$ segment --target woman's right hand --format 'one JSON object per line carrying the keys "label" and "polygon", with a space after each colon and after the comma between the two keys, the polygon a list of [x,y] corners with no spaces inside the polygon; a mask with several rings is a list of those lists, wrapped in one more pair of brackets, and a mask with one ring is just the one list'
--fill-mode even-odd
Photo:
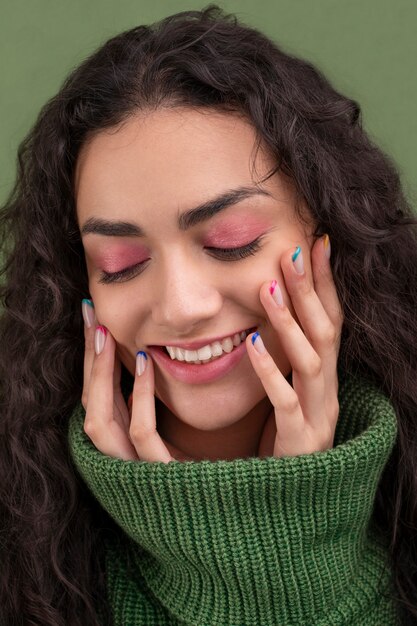
{"label": "woman's right hand", "polygon": [[84,321],[85,350],[84,363],[83,389],[81,402],[86,412],[84,424],[84,430],[93,443],[103,454],[125,460],[135,460],[167,462],[175,460],[157,431],[154,392],[154,375],[153,364],[149,354],[146,359],[140,356],[145,367],[143,373],[139,376],[136,368],[132,393],[131,410],[127,406],[122,393],[120,384],[121,376],[121,364],[116,351],[116,343],[110,332],[104,326],[97,326],[93,307],[84,302],[82,306]]}

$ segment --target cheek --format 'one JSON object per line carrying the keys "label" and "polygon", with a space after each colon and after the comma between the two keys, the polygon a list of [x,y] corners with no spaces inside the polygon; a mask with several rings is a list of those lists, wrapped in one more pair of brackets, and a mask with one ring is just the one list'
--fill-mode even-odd
{"label": "cheek", "polygon": [[[263,260],[256,261],[256,263],[254,258],[251,263],[247,263],[244,271],[240,270],[238,273],[230,275],[229,288],[229,293],[232,297],[233,301],[249,312],[265,317],[266,312],[260,300],[260,290],[263,283],[272,281],[275,276],[278,281],[278,274],[272,263],[271,266]],[[280,277],[282,272],[279,272]]]}
{"label": "cheek", "polygon": [[110,331],[116,342],[128,345],[132,333],[136,333],[141,324],[143,316],[141,313],[141,307],[135,304],[133,300],[126,297],[126,293],[122,294],[122,289],[117,295],[109,294],[108,286],[103,286],[103,290],[98,286],[90,291],[94,306],[98,324],[104,325]]}

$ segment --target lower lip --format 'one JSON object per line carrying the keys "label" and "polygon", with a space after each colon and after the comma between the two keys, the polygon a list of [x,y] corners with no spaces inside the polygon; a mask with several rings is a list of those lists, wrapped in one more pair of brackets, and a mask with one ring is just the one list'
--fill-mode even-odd
{"label": "lower lip", "polygon": [[155,346],[147,348],[154,360],[174,378],[182,382],[193,384],[205,383],[210,382],[224,376],[232,370],[240,361],[246,352],[246,343],[244,339],[232,352],[227,353],[211,362],[204,364],[193,364],[173,359],[166,353],[162,347]]}

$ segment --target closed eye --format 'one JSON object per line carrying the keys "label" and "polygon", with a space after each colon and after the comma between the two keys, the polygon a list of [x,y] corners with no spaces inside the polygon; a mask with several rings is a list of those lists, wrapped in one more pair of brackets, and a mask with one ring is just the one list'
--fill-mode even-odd
{"label": "closed eye", "polygon": [[231,261],[242,259],[255,254],[259,250],[261,237],[243,246],[235,248],[225,248],[207,247],[206,249],[210,251],[214,256],[218,257],[222,260]]}
{"label": "closed eye", "polygon": [[148,260],[134,265],[118,272],[110,273],[103,271],[100,278],[98,282],[103,284],[107,284],[115,282],[126,282],[130,278],[135,275],[142,273],[146,267],[146,266]]}
{"label": "closed eye", "polygon": [[[222,261],[236,261],[254,255],[260,249],[262,236],[257,238],[257,239],[243,246],[232,248],[207,247],[205,248],[209,253]],[[125,269],[114,273],[110,273],[103,271],[98,282],[103,284],[107,284],[115,282],[125,282],[135,275],[138,275],[144,271],[150,259]]]}

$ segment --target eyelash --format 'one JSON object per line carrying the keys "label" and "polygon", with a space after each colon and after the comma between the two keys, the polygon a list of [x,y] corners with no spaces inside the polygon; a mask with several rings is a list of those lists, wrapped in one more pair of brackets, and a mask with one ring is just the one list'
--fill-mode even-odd
{"label": "eyelash", "polygon": [[[214,255],[224,261],[237,261],[255,254],[260,248],[261,236],[255,240],[243,246],[236,248],[223,248],[207,247],[206,249],[213,252],[214,250]],[[128,268],[114,273],[102,272],[99,283],[107,284],[115,282],[127,282],[134,274],[139,275],[146,268],[145,261]]]}

